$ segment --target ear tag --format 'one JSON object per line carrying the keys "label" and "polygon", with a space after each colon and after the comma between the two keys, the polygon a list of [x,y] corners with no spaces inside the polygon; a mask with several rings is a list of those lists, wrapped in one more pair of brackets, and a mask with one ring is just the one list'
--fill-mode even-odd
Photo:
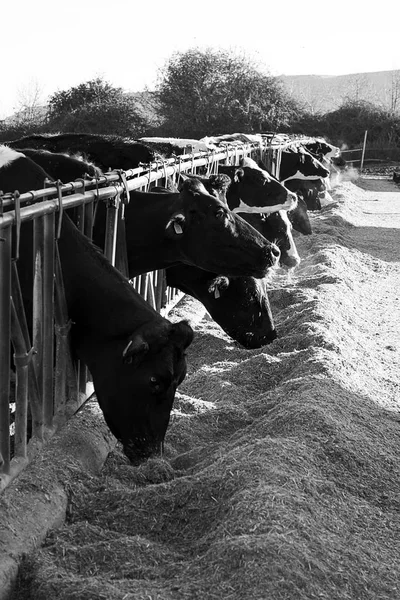
{"label": "ear tag", "polygon": [[215,287],[214,294],[214,296],[216,299],[220,297],[220,292],[218,287]]}
{"label": "ear tag", "polygon": [[183,229],[182,228],[178,222],[174,221],[173,227],[176,234],[181,234],[183,233]]}

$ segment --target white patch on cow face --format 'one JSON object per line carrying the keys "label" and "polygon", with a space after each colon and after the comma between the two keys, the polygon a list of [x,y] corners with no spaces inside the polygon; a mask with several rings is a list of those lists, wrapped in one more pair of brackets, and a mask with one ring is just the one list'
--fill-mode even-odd
{"label": "white patch on cow face", "polygon": [[299,171],[297,171],[294,175],[290,176],[280,182],[284,184],[288,181],[293,179],[308,180],[317,180],[321,179],[321,175],[305,175]]}
{"label": "white patch on cow face", "polygon": [[255,213],[270,214],[274,212],[283,211],[287,211],[292,210],[296,207],[297,203],[297,196],[289,192],[289,195],[287,199],[284,203],[278,204],[271,206],[251,206],[247,204],[240,198],[239,200],[240,202],[238,207],[232,209],[232,212],[237,213]]}
{"label": "white patch on cow face", "polygon": [[19,158],[24,157],[25,155],[13,149],[6,146],[0,146],[0,168],[6,167]]}

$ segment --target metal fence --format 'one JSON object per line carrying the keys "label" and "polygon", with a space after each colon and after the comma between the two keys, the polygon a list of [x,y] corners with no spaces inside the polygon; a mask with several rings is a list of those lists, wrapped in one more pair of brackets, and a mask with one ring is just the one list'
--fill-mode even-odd
{"label": "metal fence", "polygon": [[[120,257],[124,257],[125,238],[117,237],[118,223],[122,218],[129,191],[136,189],[147,191],[154,185],[166,185],[167,179],[177,182],[182,172],[216,174],[220,163],[237,164],[242,156],[258,157],[269,164],[275,160],[276,151],[263,144],[230,144],[219,150],[191,154],[156,162],[126,171],[113,171],[97,178],[82,179],[66,184],[48,182],[47,186],[42,189],[23,194],[16,193],[0,196],[0,492],[24,468],[43,445],[81,405],[92,390],[84,366],[74,363],[69,348],[69,324],[56,241],[63,210],[76,208],[78,228],[91,238],[96,202],[106,201],[107,205],[105,253],[111,263],[127,275],[126,264]],[[21,223],[33,221],[33,242],[34,274],[32,296],[32,339],[30,337],[19,284],[18,260]],[[175,298],[183,294],[166,287],[165,272],[161,270],[135,277],[131,284],[156,310],[165,315]]]}

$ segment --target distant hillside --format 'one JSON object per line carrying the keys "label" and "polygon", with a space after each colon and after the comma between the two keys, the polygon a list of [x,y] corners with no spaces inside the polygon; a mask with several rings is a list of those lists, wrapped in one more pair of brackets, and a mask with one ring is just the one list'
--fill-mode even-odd
{"label": "distant hillside", "polygon": [[293,98],[300,102],[313,114],[329,112],[338,108],[346,99],[359,100],[367,100],[389,109],[393,108],[400,112],[400,70],[385,71],[353,74],[337,76],[304,75],[296,76],[281,76],[280,78]]}

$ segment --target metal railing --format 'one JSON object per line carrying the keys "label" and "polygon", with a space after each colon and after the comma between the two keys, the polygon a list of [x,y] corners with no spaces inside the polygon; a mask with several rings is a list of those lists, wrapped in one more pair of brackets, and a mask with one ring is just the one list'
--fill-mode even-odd
{"label": "metal railing", "polygon": [[[0,196],[0,492],[20,472],[53,434],[79,407],[91,391],[85,366],[74,363],[69,348],[69,324],[57,247],[60,221],[64,210],[75,208],[77,212],[76,222],[81,231],[91,237],[96,202],[107,201],[105,253],[111,263],[127,275],[126,264],[118,258],[124,256],[125,238],[117,237],[118,221],[122,218],[129,191],[139,189],[147,192],[154,184],[165,185],[170,177],[174,182],[184,172],[216,173],[220,163],[237,164],[241,156],[256,155],[265,160],[268,147],[261,144],[244,144],[227,145],[219,151],[201,152],[156,162],[126,171],[114,171],[96,178],[89,177],[66,184],[47,182],[43,189],[21,194],[17,192]],[[32,339],[29,333],[20,287],[18,267],[20,224],[33,221],[33,248],[34,266],[32,299]],[[161,270],[136,276],[131,282],[135,289],[160,313],[166,315],[171,304],[183,294],[166,287],[165,271]],[[15,376],[15,388],[10,402],[10,388]],[[12,371],[11,345],[13,349],[14,372]]]}

